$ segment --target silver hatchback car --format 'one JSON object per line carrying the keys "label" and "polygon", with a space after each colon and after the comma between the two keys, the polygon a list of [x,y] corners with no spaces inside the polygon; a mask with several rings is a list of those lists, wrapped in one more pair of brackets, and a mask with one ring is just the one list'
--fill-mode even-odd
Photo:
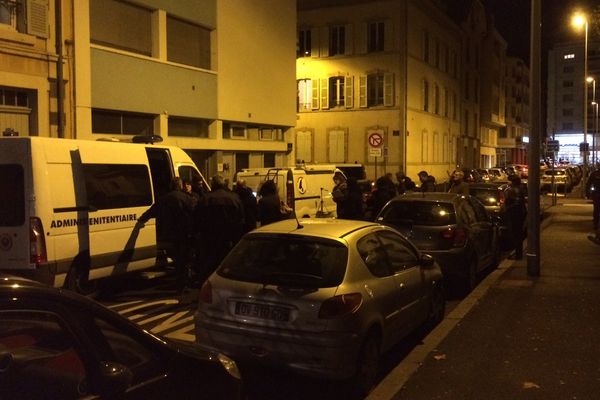
{"label": "silver hatchback car", "polygon": [[444,317],[445,301],[440,268],[429,255],[422,254],[405,238],[392,228],[371,222],[329,219],[307,219],[298,221],[291,219],[268,225],[246,234],[201,288],[195,320],[196,341],[201,347],[218,350],[241,361],[259,362],[266,365],[287,367],[307,375],[337,379],[353,378],[357,390],[367,392],[375,382],[379,355],[393,346],[414,329],[426,323],[436,324]]}

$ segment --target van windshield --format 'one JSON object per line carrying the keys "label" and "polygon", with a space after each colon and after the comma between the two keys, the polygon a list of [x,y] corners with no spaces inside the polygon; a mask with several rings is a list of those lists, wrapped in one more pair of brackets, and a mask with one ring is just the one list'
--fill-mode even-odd
{"label": "van windshield", "polygon": [[0,226],[19,226],[24,224],[25,220],[24,181],[24,171],[21,165],[15,164],[2,164],[0,167],[0,205]]}

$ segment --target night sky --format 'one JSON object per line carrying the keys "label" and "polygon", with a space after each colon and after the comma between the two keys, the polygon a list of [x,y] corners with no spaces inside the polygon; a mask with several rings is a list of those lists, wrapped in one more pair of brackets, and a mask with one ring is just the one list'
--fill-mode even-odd
{"label": "night sky", "polygon": [[[495,15],[496,27],[501,34],[508,42],[508,55],[519,57],[529,62],[530,11],[531,2],[527,0],[483,0],[487,10]],[[543,56],[552,45],[557,42],[583,40],[583,34],[575,32],[570,25],[570,17],[575,9],[590,9],[594,5],[598,5],[598,0],[540,0],[542,5],[542,42]]]}

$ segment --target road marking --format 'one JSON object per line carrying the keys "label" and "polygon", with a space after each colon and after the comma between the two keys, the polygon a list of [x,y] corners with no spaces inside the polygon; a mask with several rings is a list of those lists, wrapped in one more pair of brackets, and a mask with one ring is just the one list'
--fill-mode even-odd
{"label": "road marking", "polygon": [[192,322],[194,317],[195,316],[191,315],[185,318],[181,319],[183,316],[189,313],[189,311],[183,311],[175,314],[160,324],[152,328],[150,332],[157,334],[185,323]]}
{"label": "road marking", "polygon": [[112,309],[133,304],[140,303],[143,301],[141,300],[134,300],[136,301],[124,302],[126,303],[121,303],[110,305],[107,306],[107,307]]}

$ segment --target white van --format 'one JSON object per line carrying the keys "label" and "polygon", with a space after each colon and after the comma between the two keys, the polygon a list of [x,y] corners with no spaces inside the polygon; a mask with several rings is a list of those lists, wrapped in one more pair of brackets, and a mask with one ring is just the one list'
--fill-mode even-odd
{"label": "white van", "polygon": [[331,217],[336,217],[336,205],[332,197],[332,192],[334,185],[333,176],[336,171],[342,172],[333,165],[302,165],[294,167],[268,168],[250,168],[237,172],[235,180],[244,179],[248,187],[257,194],[263,182],[267,180],[273,180],[277,185],[281,199],[294,210],[298,218]]}
{"label": "white van", "polygon": [[62,286],[84,293],[100,278],[152,267],[157,263],[155,220],[150,220],[142,230],[136,223],[137,219],[157,198],[168,192],[171,179],[177,175],[185,179],[204,179],[189,156],[181,148],[148,144],[31,137],[2,137],[0,143],[0,269],[10,273],[24,275],[57,287]]}

